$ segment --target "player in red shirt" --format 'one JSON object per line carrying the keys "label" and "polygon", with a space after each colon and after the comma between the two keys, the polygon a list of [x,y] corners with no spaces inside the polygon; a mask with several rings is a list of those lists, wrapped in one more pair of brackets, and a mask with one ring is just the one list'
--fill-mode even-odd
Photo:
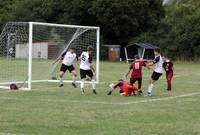
{"label": "player in red shirt", "polygon": [[[125,82],[124,80],[120,79],[117,83],[113,84],[110,85],[111,89],[111,91],[106,95],[111,95],[111,94],[115,89],[119,87],[120,88],[120,92],[121,94],[119,95],[126,97],[127,96],[131,96],[133,92],[134,93],[138,91],[138,88],[135,87]],[[136,96],[136,94],[133,95]]]}
{"label": "player in red shirt", "polygon": [[173,64],[169,59],[165,58],[164,59],[163,67],[166,72],[167,87],[167,90],[170,91],[171,91],[172,87],[171,89],[171,83],[174,73],[174,68]]}
{"label": "player in red shirt", "polygon": [[142,67],[145,66],[146,68],[146,63],[145,65],[144,61],[140,60],[138,54],[137,56],[136,54],[135,59],[131,64],[129,70],[126,75],[126,79],[127,77],[131,71],[132,69],[132,74],[130,80],[130,84],[133,85],[137,80],[138,82],[139,95],[141,95],[143,93],[141,89],[142,81]]}

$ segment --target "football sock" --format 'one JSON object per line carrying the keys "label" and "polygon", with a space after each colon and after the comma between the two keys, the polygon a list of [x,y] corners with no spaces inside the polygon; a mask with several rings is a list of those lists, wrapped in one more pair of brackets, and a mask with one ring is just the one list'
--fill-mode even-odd
{"label": "football sock", "polygon": [[94,91],[96,89],[96,85],[95,80],[92,80],[92,87]]}
{"label": "football sock", "polygon": [[84,87],[84,81],[82,80],[80,84],[81,85],[81,89],[85,88]]}
{"label": "football sock", "polygon": [[72,77],[73,83],[76,83],[77,77],[73,75]]}
{"label": "football sock", "polygon": [[60,84],[63,84],[63,78],[60,78]]}
{"label": "football sock", "polygon": [[154,85],[155,84],[149,84],[148,91],[148,93],[151,93],[153,89]]}

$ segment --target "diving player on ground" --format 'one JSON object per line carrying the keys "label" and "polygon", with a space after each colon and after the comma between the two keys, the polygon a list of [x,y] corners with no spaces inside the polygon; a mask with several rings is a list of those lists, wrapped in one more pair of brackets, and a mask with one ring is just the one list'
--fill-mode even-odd
{"label": "diving player on ground", "polygon": [[111,89],[111,91],[106,95],[111,95],[114,90],[119,87],[120,88],[120,92],[121,94],[119,95],[126,97],[127,96],[131,96],[133,92],[135,97],[136,96],[135,92],[138,92],[138,88],[135,87],[125,82],[124,80],[120,79],[117,83],[113,84],[110,85]]}
{"label": "diving player on ground", "polygon": [[75,88],[77,87],[75,83],[76,83],[77,78],[77,74],[75,69],[73,65],[73,64],[77,58],[76,56],[75,49],[76,48],[71,47],[69,50],[69,51],[64,52],[61,56],[56,59],[53,63],[54,65],[57,61],[62,60],[63,60],[62,63],[60,70],[59,76],[60,78],[60,83],[59,87],[63,87],[63,79],[64,75],[67,70],[71,73],[72,73],[72,78],[73,82],[72,84]]}
{"label": "diving player on ground", "polygon": [[130,83],[131,85],[135,84],[136,81],[138,81],[138,90],[139,88],[138,92],[140,92],[137,94],[141,95],[143,93],[141,89],[142,81],[142,67],[145,66],[146,68],[146,63],[145,65],[144,61],[140,60],[138,55],[135,56],[135,61],[132,62],[129,69],[128,73],[126,75],[126,79],[127,77],[131,71],[132,70],[131,78],[130,79]]}
{"label": "diving player on ground", "polygon": [[92,46],[88,46],[87,49],[87,51],[83,52],[82,53],[79,59],[80,61],[80,68],[81,84],[81,91],[83,95],[84,93],[84,85],[86,78],[86,76],[90,77],[92,84],[93,93],[96,94],[97,94],[96,90],[96,86],[94,78],[94,76],[93,72],[95,72],[95,70],[92,64],[92,58],[93,48]]}
{"label": "diving player on ground", "polygon": [[146,96],[151,96],[152,94],[153,89],[155,82],[159,80],[159,79],[162,75],[163,71],[163,60],[161,54],[161,52],[159,48],[155,48],[157,49],[154,49],[155,58],[153,62],[154,63],[151,63],[147,64],[147,67],[155,65],[154,69],[154,73],[153,71],[150,81],[149,79],[149,84]]}

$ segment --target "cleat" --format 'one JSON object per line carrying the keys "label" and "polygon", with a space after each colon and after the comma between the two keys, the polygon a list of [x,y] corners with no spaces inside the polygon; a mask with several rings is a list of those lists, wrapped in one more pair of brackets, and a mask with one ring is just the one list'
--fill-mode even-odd
{"label": "cleat", "polygon": [[148,92],[147,92],[145,96],[147,97],[151,97],[152,95],[152,93]]}
{"label": "cleat", "polygon": [[72,86],[75,88],[77,88],[77,85],[74,83],[72,83]]}
{"label": "cleat", "polygon": [[93,93],[96,94],[97,94],[96,90],[94,88]]}
{"label": "cleat", "polygon": [[138,93],[138,96],[141,97],[142,95],[142,93]]}
{"label": "cleat", "polygon": [[138,96],[142,96],[143,93],[142,90],[139,90],[138,92]]}
{"label": "cleat", "polygon": [[81,89],[81,94],[85,94],[84,89]]}
{"label": "cleat", "polygon": [[65,85],[61,84],[60,83],[59,87],[63,87]]}

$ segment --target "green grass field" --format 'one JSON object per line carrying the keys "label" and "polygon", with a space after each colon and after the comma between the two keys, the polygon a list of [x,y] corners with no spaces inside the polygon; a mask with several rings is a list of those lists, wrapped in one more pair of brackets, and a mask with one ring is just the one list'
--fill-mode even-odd
{"label": "green grass field", "polygon": [[[107,96],[109,82],[117,80],[125,73],[129,66],[125,63],[101,62],[100,75],[101,82],[97,87],[98,95],[93,95],[91,89],[90,85],[86,85],[86,94],[81,96],[80,88],[74,89],[70,84],[66,83],[64,88],[59,88],[57,83],[37,83],[33,84],[33,90],[29,92],[18,91],[0,90],[0,135],[71,135],[200,135],[200,90],[200,64],[175,64],[176,74],[173,81],[173,95],[170,97],[165,89],[165,76],[163,75],[161,80],[156,85],[152,97],[121,97],[116,90],[111,96]],[[146,91],[147,87],[147,83],[152,71],[144,70],[143,85],[142,89]]]}

